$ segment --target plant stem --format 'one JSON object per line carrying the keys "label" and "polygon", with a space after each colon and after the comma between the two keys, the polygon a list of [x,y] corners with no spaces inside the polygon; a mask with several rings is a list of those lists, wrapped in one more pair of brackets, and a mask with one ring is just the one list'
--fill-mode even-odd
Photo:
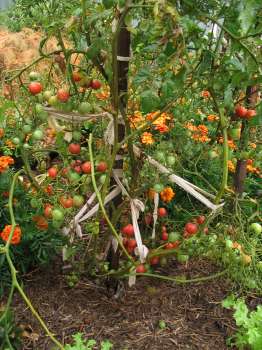
{"label": "plant stem", "polygon": [[132,258],[128,253],[123,244],[117,232],[111,222],[107,214],[99,191],[96,182],[95,178],[94,165],[94,161],[92,147],[92,133],[90,133],[89,138],[89,151],[91,166],[91,173],[92,183],[98,200],[102,213],[108,224],[112,233],[116,239],[119,245],[122,249],[124,253],[127,257],[129,261],[133,263],[133,259]]}

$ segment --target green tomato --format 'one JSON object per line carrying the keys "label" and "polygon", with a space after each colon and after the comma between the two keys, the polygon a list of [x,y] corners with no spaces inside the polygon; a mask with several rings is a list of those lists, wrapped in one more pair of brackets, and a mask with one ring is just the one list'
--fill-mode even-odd
{"label": "green tomato", "polygon": [[52,94],[53,96],[52,91],[47,90],[43,92],[43,97],[45,101],[47,101],[51,98]]}
{"label": "green tomato", "polygon": [[211,159],[214,159],[218,157],[218,153],[215,151],[214,150],[210,150],[208,153],[208,157]]}
{"label": "green tomato", "polygon": [[80,104],[78,108],[78,112],[83,115],[84,114],[90,113],[92,110],[92,105],[88,102],[84,102],[80,103]]}
{"label": "green tomato", "polygon": [[176,162],[176,160],[175,156],[170,155],[170,156],[167,157],[167,163],[169,166],[173,166]]}
{"label": "green tomato", "polygon": [[30,144],[26,143],[24,143],[23,146],[24,149],[27,150],[31,148]]}
{"label": "green tomato", "polygon": [[103,185],[105,183],[107,176],[108,175],[104,174],[100,176],[99,179],[99,183]]}
{"label": "green tomato", "polygon": [[34,140],[42,140],[44,136],[44,134],[42,130],[38,129],[37,129],[33,132],[32,137]]}
{"label": "green tomato", "polygon": [[233,244],[232,240],[227,239],[225,242],[226,246],[228,249],[232,249],[233,245]]}
{"label": "green tomato", "polygon": [[253,232],[257,234],[261,234],[262,230],[262,228],[261,224],[257,223],[252,223],[250,226],[250,228]]}
{"label": "green tomato", "polygon": [[81,177],[78,173],[73,171],[69,171],[68,173],[68,177],[69,181],[73,183],[76,182],[80,181]]}
{"label": "green tomato", "polygon": [[161,329],[165,329],[166,328],[166,324],[164,320],[160,320],[158,324],[159,328]]}
{"label": "green tomato", "polygon": [[60,222],[64,220],[64,214],[62,210],[57,208],[56,208],[52,210],[52,217],[54,221],[60,221]]}
{"label": "green tomato", "polygon": [[43,103],[44,101],[44,97],[42,93],[41,93],[37,95],[37,98],[38,102]]}
{"label": "green tomato", "polygon": [[51,96],[48,100],[48,104],[52,106],[56,106],[58,103],[58,101],[57,96],[53,95],[55,96]]}
{"label": "green tomato", "polygon": [[12,141],[15,145],[19,145],[20,143],[20,139],[18,137],[14,137],[12,140]]}
{"label": "green tomato", "polygon": [[164,185],[159,183],[157,184],[155,184],[153,188],[155,192],[160,193],[162,190],[163,192],[164,186]]}
{"label": "green tomato", "polygon": [[256,268],[260,271],[262,271],[262,261],[259,261],[256,266],[258,267]]}
{"label": "green tomato", "polygon": [[35,110],[37,114],[43,112],[44,110],[44,106],[43,108],[42,104],[38,103],[35,105]]}
{"label": "green tomato", "polygon": [[39,206],[39,200],[35,198],[33,198],[30,200],[30,204],[32,208],[38,208]]}
{"label": "green tomato", "polygon": [[41,75],[37,72],[33,71],[29,73],[29,79],[32,81],[39,81],[41,79]]}
{"label": "green tomato", "polygon": [[79,195],[75,195],[73,198],[73,202],[74,206],[79,207],[80,207],[84,204],[85,200],[83,196]]}
{"label": "green tomato", "polygon": [[173,232],[169,233],[168,240],[168,241],[173,243],[174,242],[180,239],[180,235],[178,233]]}
{"label": "green tomato", "polygon": [[232,128],[234,129],[230,129],[229,132],[229,136],[234,140],[239,140],[241,133],[241,129],[239,128]]}
{"label": "green tomato", "polygon": [[161,151],[157,151],[156,154],[157,161],[158,159],[160,162],[164,162],[166,158],[166,157],[165,153]]}
{"label": "green tomato", "polygon": [[38,114],[38,118],[42,121],[44,122],[47,121],[48,116],[48,112],[46,111],[42,111],[42,112]]}
{"label": "green tomato", "polygon": [[31,132],[32,129],[31,125],[25,124],[23,127],[23,132],[27,134]]}
{"label": "green tomato", "polygon": [[184,254],[178,254],[177,257],[178,262],[182,263],[186,263],[189,259],[189,256]]}
{"label": "green tomato", "polygon": [[79,131],[75,131],[77,130],[73,131],[72,136],[73,140],[78,141],[80,141],[82,137],[82,133]]}
{"label": "green tomato", "polygon": [[62,226],[63,222],[63,221],[52,220],[52,225],[53,223],[54,228],[60,228]]}

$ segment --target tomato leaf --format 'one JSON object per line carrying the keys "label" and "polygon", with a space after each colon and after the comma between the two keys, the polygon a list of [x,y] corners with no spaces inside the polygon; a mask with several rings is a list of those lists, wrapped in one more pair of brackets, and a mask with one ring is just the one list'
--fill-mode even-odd
{"label": "tomato leaf", "polygon": [[158,95],[154,92],[151,90],[145,90],[141,95],[141,105],[143,113],[148,113],[158,109],[160,104],[160,99]]}

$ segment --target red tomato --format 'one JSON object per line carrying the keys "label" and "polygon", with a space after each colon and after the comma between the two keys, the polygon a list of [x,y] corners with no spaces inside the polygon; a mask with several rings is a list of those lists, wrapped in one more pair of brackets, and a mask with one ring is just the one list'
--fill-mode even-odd
{"label": "red tomato", "polygon": [[123,245],[126,247],[128,246],[128,240],[129,242],[128,238],[124,237],[122,240]]}
{"label": "red tomato", "polygon": [[176,240],[178,241],[172,242],[172,248],[175,249],[179,247],[180,243],[180,241]]}
{"label": "red tomato", "polygon": [[245,117],[246,119],[250,119],[255,116],[256,116],[256,111],[251,109],[252,110],[247,110]]}
{"label": "red tomato", "polygon": [[63,168],[62,170],[62,174],[63,176],[67,176],[69,170],[68,166],[67,168]]}
{"label": "red tomato", "polygon": [[28,86],[28,88],[31,94],[34,95],[39,94],[42,90],[42,84],[39,82],[31,82]]}
{"label": "red tomato", "polygon": [[60,201],[61,205],[65,208],[71,208],[73,205],[73,199],[70,197],[66,197],[62,196],[60,199]]}
{"label": "red tomato", "polygon": [[102,85],[100,81],[98,80],[92,80],[90,85],[92,89],[96,89],[94,90],[100,89]]}
{"label": "red tomato", "polygon": [[127,236],[133,236],[134,234],[134,229],[132,224],[129,224],[125,226],[121,229],[121,232]]}
{"label": "red tomato", "polygon": [[52,195],[53,193],[53,188],[51,184],[47,185],[47,186],[44,191],[49,195]]}
{"label": "red tomato", "polygon": [[48,203],[47,203],[44,208],[44,215],[46,218],[50,218],[52,215],[52,205]]}
{"label": "red tomato", "polygon": [[92,173],[91,172],[91,162],[87,161],[85,162],[81,165],[81,166],[83,173],[88,174]]}
{"label": "red tomato", "polygon": [[167,241],[168,239],[168,233],[166,232],[162,232],[161,238],[162,240]]}
{"label": "red tomato", "polygon": [[173,249],[173,243],[172,243],[168,242],[170,243],[165,244],[165,249]]}
{"label": "red tomato", "polygon": [[57,92],[57,97],[60,102],[67,102],[69,100],[70,96],[69,92],[67,90],[59,89]]}
{"label": "red tomato", "polygon": [[72,143],[70,145],[69,143],[68,150],[71,154],[79,154],[81,152],[81,148],[80,144]]}
{"label": "red tomato", "polygon": [[153,217],[152,214],[148,213],[150,214],[146,214],[144,218],[146,226],[147,225],[151,225],[153,221]]}
{"label": "red tomato", "polygon": [[206,234],[207,235],[209,231],[208,227],[205,227],[203,231],[205,235]]}
{"label": "red tomato", "polygon": [[198,229],[198,225],[194,223],[189,222],[189,224],[188,222],[185,226],[185,229],[186,233],[190,234],[188,235],[193,235],[197,233]]}
{"label": "red tomato", "polygon": [[102,161],[102,162],[99,163],[96,168],[98,172],[105,172],[107,169],[107,163]]}
{"label": "red tomato", "polygon": [[161,259],[157,256],[155,256],[151,258],[150,261],[150,265],[158,265],[160,260]]}
{"label": "red tomato", "polygon": [[136,269],[136,273],[145,273],[146,271],[146,269],[144,265],[142,264],[141,264],[137,266]]}
{"label": "red tomato", "polygon": [[134,249],[137,245],[137,243],[135,239],[130,239],[128,242],[128,246],[131,250],[131,248]]}
{"label": "red tomato", "polygon": [[48,169],[48,173],[49,177],[54,178],[56,177],[58,172],[56,168],[52,167]]}
{"label": "red tomato", "polygon": [[245,118],[247,111],[248,110],[244,107],[240,105],[239,105],[238,106],[237,105],[235,109],[235,113],[238,117],[242,118]]}
{"label": "red tomato", "polygon": [[252,165],[253,164],[253,160],[251,159],[247,159],[247,165]]}
{"label": "red tomato", "polygon": [[73,72],[72,77],[73,81],[77,82],[81,81],[82,78],[80,73],[78,72]]}
{"label": "red tomato", "polygon": [[167,210],[164,208],[159,208],[158,211],[158,215],[159,217],[163,217],[167,216]]}
{"label": "red tomato", "polygon": [[167,232],[167,229],[165,225],[163,225],[162,228],[162,232]]}
{"label": "red tomato", "polygon": [[74,165],[74,170],[79,174],[83,173],[82,172],[82,169],[80,165],[76,165],[75,167]]}
{"label": "red tomato", "polygon": [[197,223],[201,225],[202,224],[205,222],[205,216],[198,216],[196,220],[197,220]]}

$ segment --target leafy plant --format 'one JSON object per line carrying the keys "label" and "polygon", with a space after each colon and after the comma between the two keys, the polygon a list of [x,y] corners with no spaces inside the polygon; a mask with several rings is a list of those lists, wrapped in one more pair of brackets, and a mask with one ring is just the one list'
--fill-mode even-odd
{"label": "leafy plant", "polygon": [[[96,341],[93,339],[87,340],[83,339],[83,335],[82,333],[78,333],[74,335],[73,336],[74,343],[71,345],[67,345],[65,346],[65,350],[93,350],[95,345],[96,345]],[[102,341],[100,347],[101,345],[100,350],[109,350],[113,348],[113,344],[107,340],[103,341]]]}
{"label": "leafy plant", "polygon": [[13,311],[10,308],[6,313],[5,311],[0,309],[0,350],[7,350],[11,349],[11,347],[16,350],[21,348],[21,333],[22,331],[15,323]]}
{"label": "leafy plant", "polygon": [[236,298],[232,295],[225,299],[222,303],[223,307],[234,310],[233,316],[236,322],[236,324],[239,328],[235,336],[230,340],[230,344],[235,346],[239,349],[244,349],[247,345],[253,350],[262,350],[262,305],[258,305],[256,311],[250,311],[245,303],[244,299],[240,298]]}

